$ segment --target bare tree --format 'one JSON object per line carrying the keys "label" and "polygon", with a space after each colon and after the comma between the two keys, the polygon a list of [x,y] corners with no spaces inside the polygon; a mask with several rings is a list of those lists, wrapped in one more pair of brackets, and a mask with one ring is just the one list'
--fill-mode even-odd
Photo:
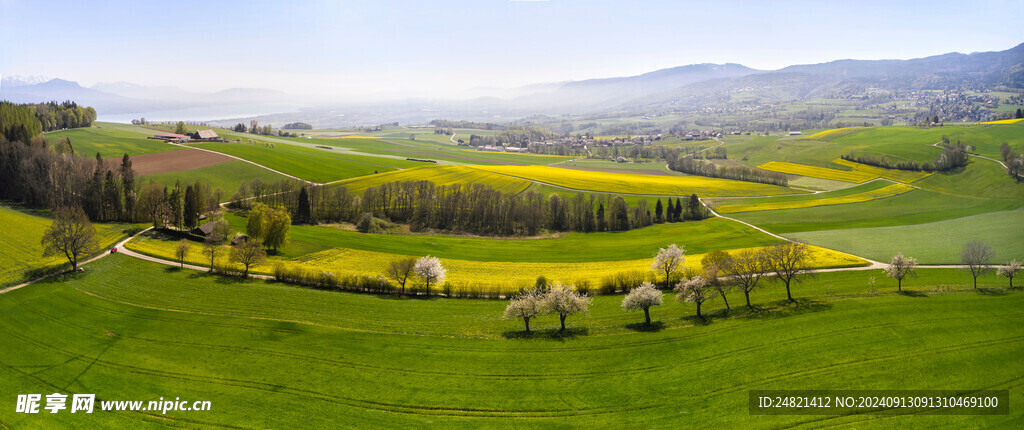
{"label": "bare tree", "polygon": [[688,280],[678,283],[674,290],[677,292],[676,299],[678,300],[697,304],[696,314],[702,321],[705,320],[701,313],[701,305],[706,301],[711,300],[714,296],[714,291],[709,278],[698,275]]}
{"label": "bare tree", "polygon": [[518,318],[522,318],[525,325],[525,330],[528,334],[530,331],[529,323],[531,319],[547,312],[543,291],[538,288],[531,288],[512,298],[504,311],[503,318],[509,319]]}
{"label": "bare tree", "polygon": [[633,289],[624,297],[622,304],[622,308],[627,311],[639,309],[643,309],[645,314],[645,324],[650,325],[651,321],[649,313],[649,307],[663,304],[663,293],[657,289],[649,282],[645,282],[640,286]]}
{"label": "bare tree", "polygon": [[744,293],[747,307],[753,309],[750,300],[750,293],[759,287],[759,282],[766,272],[766,266],[763,252],[748,249],[737,252],[732,259],[732,263],[728,267],[726,273],[736,282],[738,286]]}
{"label": "bare tree", "polygon": [[962,250],[960,259],[963,264],[967,266],[967,270],[972,274],[974,281],[974,288],[977,289],[977,278],[990,270],[989,262],[995,257],[995,252],[990,246],[983,242],[976,240],[972,240],[967,243]]}
{"label": "bare tree", "polygon": [[185,239],[181,239],[175,249],[175,255],[179,262],[182,269],[184,260],[190,252],[191,248],[189,241]]}
{"label": "bare tree", "polygon": [[1021,270],[1022,265],[1014,259],[1012,260],[1005,266],[1000,267],[997,272],[998,276],[1008,277],[1010,285],[1009,288],[1012,289],[1014,288],[1012,282],[1014,277],[1017,272]]}
{"label": "bare tree", "polygon": [[544,302],[543,306],[548,312],[559,314],[561,325],[561,330],[565,331],[565,321],[567,316],[578,313],[586,313],[591,302],[589,297],[576,291],[572,285],[562,285],[557,283],[548,287],[544,295]]}
{"label": "bare tree", "polygon": [[50,256],[63,253],[71,264],[73,271],[77,271],[79,258],[97,251],[99,246],[96,236],[96,230],[81,207],[61,207],[54,211],[54,220],[50,228],[45,231],[41,240],[44,256]]}
{"label": "bare tree", "polygon": [[669,287],[671,283],[671,274],[677,270],[685,262],[684,247],[679,247],[675,244],[671,244],[666,248],[660,248],[658,252],[653,259],[651,269],[654,271],[660,271],[665,273],[665,288]]}
{"label": "bare tree", "polygon": [[898,253],[884,269],[885,273],[890,277],[898,280],[898,291],[902,291],[901,286],[902,280],[908,276],[915,277],[917,276],[916,271],[917,259],[910,257],[905,257],[902,253]]}
{"label": "bare tree", "polygon": [[785,283],[788,300],[792,302],[795,301],[791,294],[791,284],[799,274],[805,272],[806,263],[810,256],[810,251],[808,246],[802,243],[790,242],[786,242],[772,245],[764,249],[764,261],[767,271],[772,273],[776,279]]}
{"label": "bare tree", "polygon": [[727,293],[731,286],[728,280],[724,280],[720,278],[720,274],[727,273],[730,265],[732,264],[732,257],[726,252],[719,250],[715,250],[705,255],[701,262],[703,267],[705,276],[709,279],[710,284],[723,300],[726,307],[726,312],[731,311],[727,298]]}
{"label": "bare tree", "polygon": [[395,280],[401,287],[401,293],[405,295],[407,280],[414,275],[414,271],[416,260],[410,257],[391,261],[387,269],[388,276]]}
{"label": "bare tree", "polygon": [[417,276],[421,278],[425,281],[425,291],[428,296],[430,293],[430,285],[432,282],[437,283],[443,282],[446,277],[447,271],[443,266],[438,258],[429,256],[418,259],[414,266],[414,270]]}
{"label": "bare tree", "polygon": [[240,241],[232,248],[230,256],[231,261],[244,265],[245,269],[243,276],[247,278],[250,267],[262,263],[266,258],[266,254],[259,242],[253,239]]}

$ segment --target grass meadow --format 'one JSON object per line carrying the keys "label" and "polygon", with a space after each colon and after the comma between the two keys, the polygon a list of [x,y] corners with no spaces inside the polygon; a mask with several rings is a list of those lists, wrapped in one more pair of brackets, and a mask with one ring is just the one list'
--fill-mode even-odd
{"label": "grass meadow", "polygon": [[130,155],[138,155],[163,152],[181,149],[181,147],[165,143],[161,140],[147,139],[158,131],[141,127],[115,123],[97,122],[92,127],[63,130],[46,133],[45,137],[54,144],[58,138],[67,137],[76,153],[85,156],[94,158],[98,151],[103,158],[121,157],[126,153]]}
{"label": "grass meadow", "polygon": [[114,255],[91,265],[85,272],[0,295],[0,341],[7,347],[0,366],[0,384],[18,393],[96,393],[99,400],[155,400],[162,396],[211,401],[212,412],[53,414],[15,414],[12,407],[0,410],[0,419],[6,427],[261,428],[298,427],[359,427],[488,427],[514,425],[532,427],[790,427],[808,425],[891,427],[1012,427],[1024,417],[1020,409],[1010,407],[1010,415],[976,416],[934,415],[748,416],[747,391],[753,389],[943,389],[951,387],[1009,389],[1013,405],[1021,401],[1020,369],[1024,294],[1005,290],[1003,279],[982,278],[980,293],[971,289],[963,272],[929,270],[903,287],[913,294],[900,295],[879,273],[827,273],[794,286],[798,305],[784,304],[785,290],[774,284],[753,294],[754,311],[744,309],[739,294],[729,297],[734,310],[726,315],[720,301],[704,306],[711,322],[699,323],[692,307],[670,300],[651,310],[653,326],[642,326],[643,315],[620,310],[621,296],[596,296],[588,314],[567,319],[568,331],[559,334],[557,317],[536,318],[532,337],[523,334],[521,321],[500,319],[504,301],[421,299],[330,292],[210,276]]}

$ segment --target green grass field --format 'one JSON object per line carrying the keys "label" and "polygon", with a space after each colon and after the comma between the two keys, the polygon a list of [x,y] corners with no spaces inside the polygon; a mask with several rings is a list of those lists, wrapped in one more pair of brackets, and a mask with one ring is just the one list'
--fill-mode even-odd
{"label": "green grass field", "polygon": [[[1004,281],[988,277],[981,279],[988,295],[969,290],[967,275],[953,271],[927,271],[904,287],[916,295],[897,295],[881,275],[860,272],[823,275],[794,287],[800,305],[783,305],[784,291],[775,285],[752,296],[759,312],[740,310],[740,296],[729,297],[736,308],[729,316],[719,313],[721,302],[704,307],[713,316],[710,324],[695,324],[692,307],[669,300],[652,310],[653,330],[642,330],[642,314],[622,312],[619,296],[596,297],[588,315],[570,317],[568,334],[556,336],[557,318],[546,316],[533,321],[534,337],[521,337],[521,321],[500,320],[503,301],[394,298],[310,290],[254,281],[242,282],[184,271],[115,255],[96,262],[89,270],[72,278],[47,282],[0,296],[0,342],[7,352],[0,361],[0,384],[15,393],[95,393],[99,400],[155,400],[161,397],[211,401],[211,412],[99,412],[89,415],[15,414],[13,407],[0,409],[0,419],[6,427],[249,427],[488,427],[514,425],[528,427],[721,427],[774,428],[807,425],[894,427],[1013,427],[1024,415],[1011,405],[1010,415],[982,416],[927,415],[753,416],[747,414],[748,389],[1010,389],[1012,405],[1021,401],[1020,368],[1024,294],[1003,291]],[[869,286],[869,276],[879,277],[876,286]]]}
{"label": "green grass field", "polygon": [[228,201],[237,190],[242,182],[248,182],[258,178],[267,183],[272,183],[286,178],[286,177],[243,161],[237,160],[220,164],[189,170],[141,176],[137,181],[141,184],[147,184],[151,181],[172,187],[178,179],[184,184],[200,181],[209,184],[212,190],[220,189],[224,191],[224,201]]}
{"label": "green grass field", "polygon": [[1024,203],[1017,200],[1000,200],[962,196],[920,189],[884,199],[852,204],[738,213],[730,216],[753,224],[777,234],[811,231],[915,225],[958,218],[985,213],[1011,210],[1021,207]]}
{"label": "green grass field", "polygon": [[790,238],[831,248],[880,261],[888,262],[898,251],[916,258],[923,264],[959,264],[960,251],[969,240],[980,240],[992,246],[997,254],[995,262],[1001,264],[1012,259],[1024,262],[1024,208],[1011,211],[996,212],[942,221],[906,226],[813,231],[786,235]]}
{"label": "green grass field", "polygon": [[402,168],[421,166],[421,163],[397,159],[389,159],[351,155],[287,144],[275,144],[273,148],[245,143],[198,143],[194,146],[219,152],[252,161],[275,170],[315,182],[327,182],[334,181]]}
{"label": "green grass field", "polygon": [[93,127],[64,130],[46,133],[45,137],[52,143],[63,136],[69,138],[75,152],[88,157],[94,157],[98,151],[103,158],[121,157],[126,153],[130,155],[137,155],[162,152],[180,149],[182,147],[167,144],[160,140],[147,139],[158,131],[137,126],[113,123],[97,122]]}
{"label": "green grass field", "polygon": [[[660,248],[672,243],[686,246],[687,253],[704,253],[716,249],[746,248],[774,243],[775,239],[739,223],[717,218],[697,222],[669,223],[622,232],[568,233],[562,237],[546,239],[504,239],[449,235],[399,234],[367,234],[326,226],[292,226],[290,232],[291,244],[281,249],[282,255],[293,258],[330,248],[343,248],[411,255],[434,255],[438,257],[477,261],[522,262],[597,262],[651,258]],[[227,218],[236,230],[244,230],[246,219],[230,214]]]}
{"label": "green grass field", "polygon": [[[4,237],[3,244],[0,248],[0,287],[11,285],[51,272],[71,267],[64,255],[44,257],[40,241],[44,233],[52,223],[51,219],[6,207],[0,205],[0,237]],[[98,240],[101,252],[127,236],[125,230],[131,226],[123,224],[101,224],[96,226]]]}

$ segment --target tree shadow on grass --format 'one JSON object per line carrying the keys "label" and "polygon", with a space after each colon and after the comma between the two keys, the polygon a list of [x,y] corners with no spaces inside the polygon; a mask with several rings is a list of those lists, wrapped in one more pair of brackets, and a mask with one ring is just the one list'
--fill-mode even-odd
{"label": "tree shadow on grass", "polygon": [[765,307],[761,307],[755,306],[753,310],[749,310],[745,317],[761,319],[775,319],[804,314],[809,313],[825,311],[832,309],[832,305],[828,303],[807,299],[796,299],[795,303],[787,300],[772,303]]}
{"label": "tree shadow on grass", "polygon": [[220,284],[241,284],[253,282],[258,281],[258,279],[252,278],[245,278],[240,276],[225,275],[221,276],[214,276],[214,282]]}
{"label": "tree shadow on grass", "polygon": [[695,326],[701,326],[710,325],[713,319],[711,313],[704,312],[702,314],[703,318],[700,318],[695,315],[690,315],[682,317],[681,319],[686,322]]}
{"label": "tree shadow on grass", "polygon": [[984,295],[997,296],[1001,296],[1009,294],[1006,289],[996,288],[978,288],[977,290],[978,294]]}
{"label": "tree shadow on grass", "polygon": [[912,297],[919,298],[928,297],[928,295],[923,292],[919,291],[909,290],[903,290],[898,292],[898,294],[908,297]]}
{"label": "tree shadow on grass", "polygon": [[169,273],[175,273],[183,271],[184,270],[180,267],[176,266],[168,266],[163,269],[163,271]]}
{"label": "tree shadow on grass", "polygon": [[653,321],[652,323],[648,324],[644,322],[629,324],[625,326],[628,329],[639,332],[659,332],[665,328],[664,322],[660,321]]}
{"label": "tree shadow on grass", "polygon": [[522,330],[512,330],[502,333],[502,337],[506,339],[538,339],[564,341],[566,340],[589,335],[589,329],[584,327],[571,327],[563,331],[558,328],[554,328],[539,330],[533,330],[529,333]]}

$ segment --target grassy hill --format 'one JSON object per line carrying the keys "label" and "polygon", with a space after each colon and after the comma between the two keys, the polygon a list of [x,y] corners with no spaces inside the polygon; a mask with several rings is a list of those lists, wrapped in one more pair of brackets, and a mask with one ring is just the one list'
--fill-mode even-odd
{"label": "grassy hill", "polygon": [[[957,271],[929,270],[907,285],[916,295],[895,295],[888,280],[871,287],[866,273],[829,273],[796,286],[799,306],[780,304],[785,292],[777,286],[755,293],[756,313],[736,308],[730,315],[720,314],[721,302],[706,307],[713,314],[711,324],[696,324],[692,307],[669,300],[652,310],[654,329],[642,329],[642,315],[620,310],[621,295],[597,297],[588,315],[568,318],[569,332],[557,335],[557,318],[546,316],[534,321],[535,336],[521,336],[521,321],[500,320],[503,301],[409,299],[308,290],[255,281],[235,282],[113,255],[72,279],[42,283],[0,296],[0,343],[5,349],[0,384],[18,393],[97,393],[99,400],[155,400],[162,396],[211,401],[213,412],[54,414],[14,414],[13,408],[0,410],[0,421],[13,428],[69,426],[150,428],[178,425],[199,428],[234,426],[250,428],[311,427],[486,427],[515,425],[528,427],[685,426],[772,428],[806,425],[910,427],[1012,426],[1024,417],[1019,409],[1010,407],[1010,415],[978,416],[946,415],[748,416],[747,391],[753,389],[945,389],[951,387],[1009,389],[1013,405],[1022,399],[1017,364],[1024,351],[1021,334],[1023,294],[994,289],[992,295],[970,292],[969,277]],[[985,277],[982,286],[1000,288],[1005,282]]]}

